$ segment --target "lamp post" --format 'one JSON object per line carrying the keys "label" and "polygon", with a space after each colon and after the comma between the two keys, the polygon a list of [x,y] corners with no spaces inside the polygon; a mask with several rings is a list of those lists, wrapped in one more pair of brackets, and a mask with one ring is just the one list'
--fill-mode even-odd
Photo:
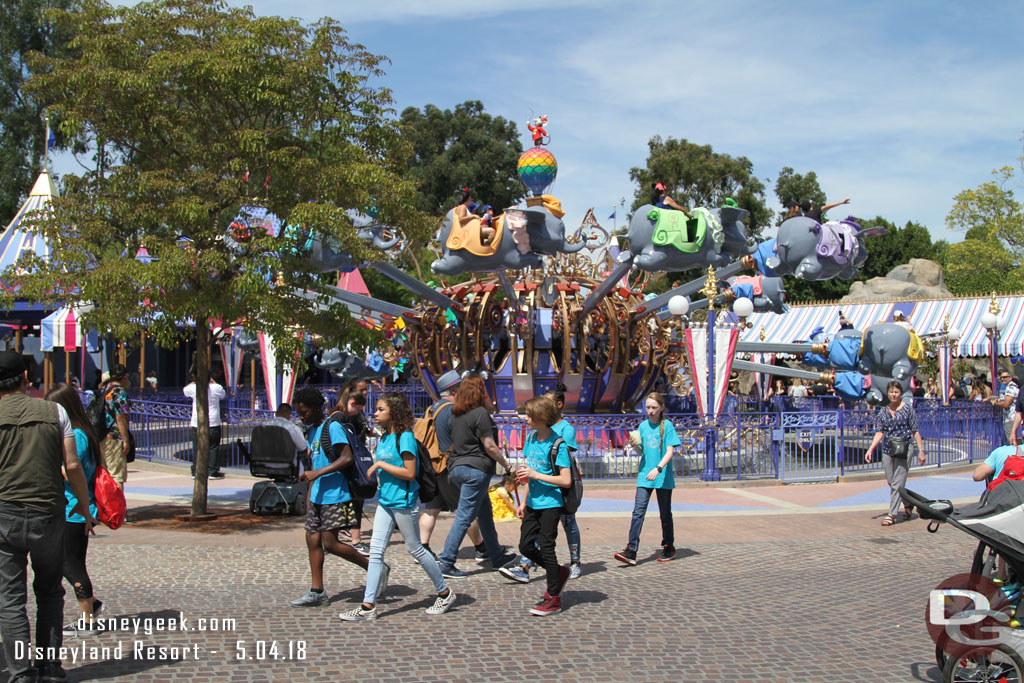
{"label": "lamp post", "polygon": [[991,367],[990,382],[991,380],[994,394],[997,389],[998,363],[998,341],[1001,330],[1005,327],[1006,321],[1004,317],[999,316],[1000,311],[1000,307],[993,292],[988,311],[981,318],[981,324],[987,331],[989,336],[990,348],[989,346]]}

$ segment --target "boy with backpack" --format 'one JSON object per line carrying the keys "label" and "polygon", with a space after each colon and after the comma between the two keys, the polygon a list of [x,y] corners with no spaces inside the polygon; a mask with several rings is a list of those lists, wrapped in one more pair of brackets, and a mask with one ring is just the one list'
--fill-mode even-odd
{"label": "boy with backpack", "polygon": [[[307,593],[290,604],[295,607],[321,606],[328,604],[328,596],[324,588],[323,571],[325,552],[335,555],[366,570],[369,561],[353,547],[338,540],[338,532],[343,524],[344,504],[352,500],[347,479],[342,470],[354,466],[354,455],[344,428],[336,419],[325,422],[323,411],[325,400],[318,390],[306,386],[294,394],[293,404],[303,423],[309,427],[308,445],[312,455],[312,468],[302,473],[300,480],[309,482],[305,534],[311,572],[311,587]],[[390,568],[385,564],[381,582],[386,586]],[[324,453],[323,441],[328,442],[332,454]],[[324,426],[328,428],[327,439],[322,439]]]}
{"label": "boy with backpack", "polygon": [[973,481],[983,481],[991,476],[992,480],[988,485],[988,490],[991,490],[1007,479],[1016,480],[1024,480],[1024,449],[1015,445],[1008,445],[995,448],[984,461],[975,468],[973,475]]}
{"label": "boy with backpack", "polygon": [[559,565],[555,549],[558,530],[563,510],[563,490],[572,486],[572,463],[565,441],[551,429],[560,419],[556,405],[550,398],[543,396],[527,400],[525,410],[528,426],[533,431],[529,434],[523,453],[526,463],[516,470],[517,483],[528,483],[528,493],[515,512],[523,520],[519,548],[521,554],[546,570],[547,592],[530,613],[537,616],[548,616],[561,611],[561,592],[570,575],[569,567]]}

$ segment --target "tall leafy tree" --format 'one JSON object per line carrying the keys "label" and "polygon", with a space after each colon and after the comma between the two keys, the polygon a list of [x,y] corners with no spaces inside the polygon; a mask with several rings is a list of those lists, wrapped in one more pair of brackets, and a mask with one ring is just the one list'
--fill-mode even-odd
{"label": "tall leafy tree", "polygon": [[526,190],[518,179],[517,162],[523,150],[516,125],[500,116],[492,116],[484,111],[484,105],[478,101],[467,101],[451,109],[442,110],[431,103],[420,109],[410,106],[402,112],[400,121],[405,137],[412,149],[409,165],[410,173],[417,186],[418,208],[439,216],[453,207],[459,188],[469,186],[480,203],[502,208],[513,205],[525,196]]}
{"label": "tall leafy tree", "polygon": [[[38,300],[90,300],[97,304],[85,322],[128,339],[139,333],[142,321],[149,320],[149,332],[164,344],[195,334],[199,433],[193,515],[205,514],[208,430],[207,397],[213,319],[243,322],[272,336],[285,357],[303,349],[296,332],[320,334],[329,345],[357,335],[344,306],[329,301],[323,287],[326,279],[304,255],[308,236],[315,233],[360,258],[369,254],[344,217],[344,209],[376,205],[383,220],[421,238],[429,228],[415,208],[414,186],[403,179],[407,151],[389,114],[390,94],[370,83],[381,77],[382,58],[349,41],[341,27],[328,18],[307,26],[294,19],[255,16],[250,7],[234,8],[216,0],[158,0],[117,8],[99,0],[83,0],[81,12],[53,12],[53,21],[74,35],[72,57],[36,57],[28,90],[59,113],[64,134],[84,146],[106,140],[107,168],[67,179],[67,189],[50,218],[38,225],[58,249],[51,263],[31,263],[32,275],[19,277],[20,293]],[[252,203],[254,197],[293,227],[281,240],[257,231],[248,237],[228,229],[240,205]],[[144,266],[130,258],[141,244],[160,260]],[[128,258],[117,257],[127,244]],[[182,235],[192,240],[179,247]]]}
{"label": "tall leafy tree", "polygon": [[654,137],[648,143],[649,153],[645,167],[635,167],[630,170],[630,178],[638,184],[632,205],[632,211],[649,202],[652,184],[659,181],[665,184],[669,194],[678,202],[685,205],[714,207],[722,205],[726,198],[732,198],[742,207],[750,212],[747,227],[748,236],[756,237],[771,223],[772,211],[766,206],[765,185],[754,175],[752,162],[745,157],[733,157],[727,154],[715,152],[710,145],[699,145],[684,139]]}
{"label": "tall leafy tree", "polygon": [[[953,205],[946,219],[949,229],[967,232],[971,237],[1001,242],[1014,256],[1018,264],[1024,256],[1024,205],[1016,199],[1013,189],[1015,171],[1014,167],[1006,166],[993,172],[994,179],[980,185],[976,188],[964,190],[955,196]],[[1018,161],[1024,171],[1024,155]]]}
{"label": "tall leafy tree", "polygon": [[[42,103],[29,97],[22,87],[32,72],[28,62],[28,53],[33,52],[54,56],[65,53],[70,34],[60,30],[43,17],[47,9],[70,10],[77,6],[77,0],[4,0],[0,5],[0,221],[6,222],[16,211],[31,185],[34,176],[39,173],[46,142]],[[59,136],[58,141],[63,147],[63,139]]]}
{"label": "tall leafy tree", "polygon": [[966,239],[961,242],[949,246],[945,259],[944,274],[947,286],[954,295],[983,295],[991,292],[1004,293],[1018,293],[1024,286],[1024,276],[1015,256],[1001,244],[988,239]]}
{"label": "tall leafy tree", "polygon": [[815,171],[809,171],[805,174],[796,173],[792,167],[784,167],[780,172],[776,180],[774,191],[783,209],[778,218],[779,224],[783,220],[786,208],[795,204],[799,204],[805,201],[812,201],[815,205],[822,206],[826,203],[826,194],[821,190]]}

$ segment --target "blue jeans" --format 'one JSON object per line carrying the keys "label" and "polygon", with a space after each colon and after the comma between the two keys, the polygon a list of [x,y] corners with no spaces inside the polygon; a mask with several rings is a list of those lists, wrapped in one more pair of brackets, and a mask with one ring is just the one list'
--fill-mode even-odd
{"label": "blue jeans", "polygon": [[436,592],[441,593],[447,589],[447,585],[435,560],[422,544],[420,540],[418,518],[419,512],[417,508],[405,509],[391,509],[378,504],[374,518],[372,537],[370,543],[370,552],[364,600],[365,604],[375,604],[383,568],[383,556],[396,526],[402,534],[408,553],[418,561],[433,583]]}
{"label": "blue jeans", "polygon": [[661,546],[674,545],[674,526],[672,517],[671,504],[672,489],[655,489],[643,487],[637,487],[629,535],[628,548],[634,551],[638,549],[640,535],[652,493],[656,492],[660,515],[662,531],[662,537]]}
{"label": "blue jeans", "polygon": [[14,504],[0,502],[0,628],[8,669],[12,679],[28,674],[31,666],[27,655],[20,659],[15,658],[17,640],[26,645],[30,642],[30,625],[26,611],[27,595],[27,561],[30,557],[34,574],[33,585],[37,608],[37,613],[34,646],[60,648],[62,644],[62,623],[65,591],[62,582],[65,516],[63,510],[47,513],[33,510]]}
{"label": "blue jeans", "polygon": [[[580,554],[581,538],[578,524],[576,520],[575,514],[563,514],[561,517],[561,522],[566,535],[570,553],[570,563],[575,564],[580,564]],[[526,567],[532,567],[533,563],[529,558],[524,556],[521,564]]]}
{"label": "blue jeans", "polygon": [[494,563],[502,557],[493,520],[493,513],[488,492],[491,476],[479,470],[465,465],[453,467],[449,472],[450,482],[460,490],[460,497],[452,527],[446,539],[443,551],[439,558],[441,564],[451,567],[455,564],[458,552],[467,531],[473,520],[477,520],[486,550]]}

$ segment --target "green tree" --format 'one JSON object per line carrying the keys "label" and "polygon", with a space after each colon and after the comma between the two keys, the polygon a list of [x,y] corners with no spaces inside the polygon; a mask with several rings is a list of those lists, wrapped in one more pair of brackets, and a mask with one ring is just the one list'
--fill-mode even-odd
{"label": "green tree", "polygon": [[[1009,165],[992,172],[995,179],[982,184],[975,189],[964,190],[955,196],[953,205],[946,219],[949,229],[967,232],[967,239],[998,240],[1008,248],[1018,262],[1024,257],[1024,205],[1017,201],[1011,186],[1014,180],[1015,170]],[[1019,161],[1024,170],[1024,155]]]}
{"label": "green tree", "polygon": [[[44,12],[49,9],[72,9],[77,6],[76,0],[4,0],[0,5],[0,220],[5,221],[13,216],[30,187],[33,179],[41,169],[45,143],[45,129],[42,103],[27,96],[22,86],[32,73],[27,60],[29,53],[35,52],[50,56],[64,54],[70,36],[44,19]],[[58,147],[63,147],[63,136],[58,136]]]}
{"label": "green tree", "polygon": [[[231,8],[216,0],[160,0],[115,8],[100,0],[83,0],[81,13],[54,12],[49,16],[75,36],[72,57],[38,57],[30,63],[36,74],[26,87],[59,114],[65,135],[86,146],[105,140],[110,160],[105,173],[94,171],[68,178],[65,195],[54,203],[53,217],[38,224],[57,248],[50,264],[29,263],[31,275],[19,277],[20,294],[44,301],[85,299],[96,303],[85,324],[131,339],[139,333],[142,319],[161,344],[175,343],[189,320],[195,324],[199,438],[192,515],[205,514],[208,430],[207,397],[211,344],[211,318],[243,322],[272,336],[285,358],[303,348],[296,331],[320,334],[329,345],[359,336],[343,305],[330,302],[322,286],[328,281],[303,254],[310,231],[363,259],[369,251],[346,222],[343,209],[375,203],[383,220],[421,239],[428,224],[414,208],[414,187],[404,179],[406,153],[399,131],[389,118],[390,93],[370,84],[380,78],[382,58],[347,40],[344,31],[330,18],[306,26],[297,20],[255,16],[251,7]],[[262,193],[258,200],[293,227],[282,240],[259,234],[235,241],[227,230],[240,205],[251,203],[254,192]],[[130,257],[141,243],[160,261],[143,266]],[[175,243],[181,235],[192,240],[182,248]],[[129,258],[116,257],[127,243]]]}
{"label": "green tree", "polygon": [[944,273],[946,285],[954,295],[966,295],[987,294],[994,291],[998,293],[1018,293],[1024,286],[1024,279],[1020,268],[1016,266],[1017,257],[999,243],[990,240],[966,239],[959,243],[950,245],[945,256]]}
{"label": "green tree", "polygon": [[665,185],[669,194],[682,205],[715,207],[721,206],[725,199],[731,197],[742,207],[751,213],[746,225],[748,235],[756,238],[771,222],[772,212],[766,205],[765,186],[753,173],[753,164],[749,159],[714,152],[710,145],[699,145],[685,140],[655,136],[649,140],[649,153],[645,168],[635,167],[630,170],[630,177],[638,185],[631,208],[632,212],[649,202],[653,183],[660,181]]}
{"label": "green tree", "polygon": [[410,106],[402,112],[400,122],[405,138],[413,148],[408,169],[417,186],[418,206],[421,210],[440,216],[453,207],[460,188],[469,186],[478,202],[501,208],[512,206],[525,196],[526,190],[518,179],[517,162],[523,150],[516,125],[500,116],[492,116],[484,112],[484,105],[478,101],[467,101],[451,109],[442,110],[429,103],[422,110]]}
{"label": "green tree", "polygon": [[787,207],[806,201],[811,201],[818,206],[823,206],[826,202],[826,194],[821,190],[815,171],[810,171],[805,174],[798,174],[790,167],[784,167],[780,172],[775,184],[775,193],[783,209],[778,218],[779,224],[784,219]]}

